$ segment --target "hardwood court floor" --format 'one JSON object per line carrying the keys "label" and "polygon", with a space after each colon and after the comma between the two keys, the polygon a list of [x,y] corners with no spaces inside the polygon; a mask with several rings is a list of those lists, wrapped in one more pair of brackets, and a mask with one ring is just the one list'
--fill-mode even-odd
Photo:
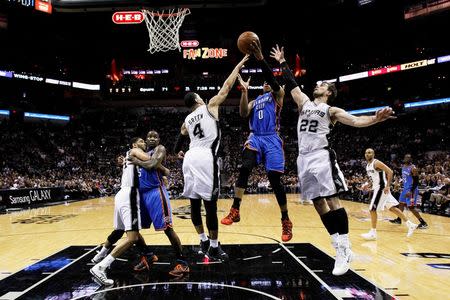
{"label": "hardwood court floor", "polygon": [[[387,212],[379,215],[378,234],[378,241],[365,241],[359,236],[370,228],[367,205],[348,201],[343,201],[349,215],[351,240],[356,257],[352,265],[353,270],[400,299],[449,299],[450,291],[448,280],[450,273],[450,218],[424,214],[424,218],[430,225],[429,229],[416,231],[410,239],[405,238],[406,227],[388,223],[387,218],[393,217]],[[112,229],[113,198],[103,198],[0,215],[0,279],[71,245],[95,245],[103,242]],[[231,226],[220,225],[220,239],[223,244],[245,244],[270,243],[270,240],[256,237],[255,235],[281,240],[281,228],[280,216],[274,195],[245,195],[241,209],[241,221]],[[334,252],[330,244],[328,235],[313,207],[298,204],[298,195],[288,195],[290,217],[294,224],[294,236],[291,243],[310,243],[332,256]],[[184,200],[171,201],[174,217],[174,226],[183,244],[198,244],[198,239],[190,221],[188,201]],[[169,245],[168,240],[162,232],[155,233],[152,229],[142,232],[148,244]],[[219,200],[219,219],[227,214],[231,200]],[[441,268],[432,267],[428,264],[443,264]],[[408,257],[401,253],[411,253]],[[410,255],[415,253],[427,253],[425,254]]]}

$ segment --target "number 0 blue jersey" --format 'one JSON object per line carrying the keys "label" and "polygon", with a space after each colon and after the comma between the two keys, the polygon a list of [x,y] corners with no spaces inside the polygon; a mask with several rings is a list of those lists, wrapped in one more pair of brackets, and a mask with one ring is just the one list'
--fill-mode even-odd
{"label": "number 0 blue jersey", "polygon": [[249,122],[249,126],[251,131],[256,135],[265,135],[274,134],[278,132],[280,126],[279,122],[280,118],[281,106],[276,102],[272,93],[268,92],[262,95],[258,96],[254,101],[253,106],[251,110]]}

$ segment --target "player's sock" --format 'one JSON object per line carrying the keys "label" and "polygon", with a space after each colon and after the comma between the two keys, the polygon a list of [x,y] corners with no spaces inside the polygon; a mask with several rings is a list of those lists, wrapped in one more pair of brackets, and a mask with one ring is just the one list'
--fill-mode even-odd
{"label": "player's sock", "polygon": [[208,238],[206,234],[207,233],[201,233],[200,235],[199,233],[199,237],[202,242],[204,242],[208,240]]}
{"label": "player's sock", "polygon": [[103,246],[100,251],[99,254],[101,257],[105,257],[107,254],[109,250],[110,249],[108,249]]}
{"label": "player's sock", "polygon": [[289,219],[288,212],[289,211],[282,211],[281,214],[282,218],[281,216],[281,220]]}
{"label": "player's sock", "polygon": [[111,254],[107,255],[99,264],[99,266],[103,268],[104,269],[108,268],[112,263],[115,259],[115,258],[111,256]]}
{"label": "player's sock", "polygon": [[340,208],[334,211],[334,219],[337,224],[337,229],[340,236],[349,233],[348,218],[347,214],[344,208]]}
{"label": "player's sock", "polygon": [[423,224],[424,223],[426,223],[424,219],[422,218],[417,219],[419,220],[419,222]]}
{"label": "player's sock", "polygon": [[335,221],[334,220],[334,211],[330,211],[320,216],[321,219],[324,225],[328,232],[331,236],[338,232],[337,225]]}
{"label": "player's sock", "polygon": [[241,201],[243,199],[236,197],[234,197],[233,204],[232,203],[232,208],[238,209],[239,211],[240,207]]}
{"label": "player's sock", "polygon": [[210,243],[210,247],[217,248],[218,246],[218,240],[216,239],[217,240],[212,240],[211,238]]}

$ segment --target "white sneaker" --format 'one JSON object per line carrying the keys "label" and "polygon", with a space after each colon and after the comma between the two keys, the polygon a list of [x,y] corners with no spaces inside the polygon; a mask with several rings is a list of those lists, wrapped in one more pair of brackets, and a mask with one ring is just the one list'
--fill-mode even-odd
{"label": "white sneaker", "polygon": [[112,279],[108,279],[106,275],[105,269],[104,269],[98,265],[96,265],[90,269],[90,273],[102,284],[106,286],[109,286],[114,284],[114,282]]}
{"label": "white sneaker", "polygon": [[101,261],[107,256],[107,252],[105,255],[102,255],[100,251],[90,260],[95,264],[97,264]]}
{"label": "white sneaker", "polygon": [[345,274],[349,269],[353,254],[350,248],[348,247],[343,247],[341,244],[338,248],[336,257],[335,262],[334,268],[332,272],[333,275],[338,276]]}
{"label": "white sneaker", "polygon": [[408,227],[408,231],[406,236],[409,237],[410,237],[417,228],[418,226],[418,224],[415,224],[408,220],[406,223],[407,227]]}
{"label": "white sneaker", "polygon": [[365,239],[366,240],[376,240],[377,238],[377,234],[376,232],[371,230],[372,231],[366,232],[368,233],[361,234],[361,237]]}

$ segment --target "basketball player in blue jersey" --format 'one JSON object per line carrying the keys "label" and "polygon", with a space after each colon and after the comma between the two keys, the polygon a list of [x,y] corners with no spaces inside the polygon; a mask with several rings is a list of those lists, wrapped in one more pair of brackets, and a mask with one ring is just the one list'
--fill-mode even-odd
{"label": "basketball player in blue jersey", "polygon": [[337,122],[354,127],[367,127],[394,117],[392,109],[388,107],[378,110],[374,116],[354,116],[340,108],[329,105],[337,97],[337,89],[333,83],[324,82],[316,86],[313,93],[314,99],[310,100],[308,96],[301,91],[284,57],[284,49],[277,46],[271,50],[271,56],[280,63],[283,75],[286,82],[286,90],[290,92],[294,101],[298,105],[299,117],[297,126],[299,153],[297,163],[300,189],[303,197],[313,201],[314,206],[330,236],[332,245],[336,250],[336,259],[332,274],[337,276],[345,274],[349,268],[352,257],[351,244],[349,238],[348,216],[338,197],[340,193],[347,191],[345,179],[337,163],[336,154],[331,148],[328,138],[331,130]]}
{"label": "basketball player in blue jersey", "polygon": [[[162,176],[169,174],[169,170],[161,165],[166,156],[166,150],[164,146],[159,144],[160,140],[159,135],[156,131],[149,131],[146,140],[149,159],[145,161],[140,160],[134,157],[130,159],[132,163],[140,166],[139,183],[139,190],[141,197],[141,216],[142,228],[150,228],[152,222],[156,231],[164,231],[170,242],[176,254],[177,262],[174,269],[168,273],[176,277],[181,277],[189,272],[189,267],[182,253],[182,246],[179,238],[173,228],[172,217],[172,213],[169,196]],[[142,256],[140,265],[136,266],[135,270],[148,269],[148,262],[145,256]]]}
{"label": "basketball player in blue jersey", "polygon": [[245,143],[242,158],[242,165],[239,171],[239,176],[235,186],[235,197],[229,214],[221,220],[221,224],[228,225],[240,221],[240,204],[246,188],[248,184],[248,179],[253,168],[263,161],[264,163],[268,178],[274,192],[281,211],[282,233],[282,241],[286,242],[292,239],[292,222],[289,220],[286,195],[284,187],[281,182],[281,176],[284,172],[285,162],[283,147],[283,141],[279,135],[280,119],[280,113],[283,105],[284,91],[277,82],[270,68],[264,58],[259,43],[253,42],[252,47],[254,56],[260,64],[266,81],[263,87],[263,94],[257,97],[254,101],[248,102],[248,89],[249,81],[244,82],[240,76],[238,78],[242,87],[241,92],[240,111],[240,115],[245,118],[249,118],[250,135]]}
{"label": "basketball player in blue jersey", "polygon": [[[407,205],[409,209],[420,222],[418,229],[424,229],[428,228],[428,225],[420,215],[419,211],[415,208],[419,192],[418,187],[419,181],[418,170],[412,163],[411,153],[404,156],[404,164],[402,167],[402,173],[403,189],[400,195],[399,201],[400,203],[400,209],[402,212]],[[393,223],[400,224],[402,219],[398,218],[390,221]]]}

